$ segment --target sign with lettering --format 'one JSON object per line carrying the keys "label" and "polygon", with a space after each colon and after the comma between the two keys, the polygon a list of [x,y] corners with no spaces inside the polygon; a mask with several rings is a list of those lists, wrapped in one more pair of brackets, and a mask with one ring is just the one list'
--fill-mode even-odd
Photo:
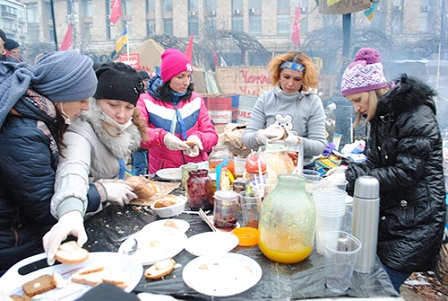
{"label": "sign with lettering", "polygon": [[325,14],[346,14],[358,11],[366,10],[370,8],[372,3],[371,0],[342,0],[336,3],[329,6],[326,0],[320,0],[319,3],[319,7],[320,13]]}
{"label": "sign with lettering", "polygon": [[136,69],[140,69],[140,57],[139,53],[131,53],[133,54],[129,54],[129,58],[127,54],[120,54],[118,59],[119,59],[120,62],[127,64]]}

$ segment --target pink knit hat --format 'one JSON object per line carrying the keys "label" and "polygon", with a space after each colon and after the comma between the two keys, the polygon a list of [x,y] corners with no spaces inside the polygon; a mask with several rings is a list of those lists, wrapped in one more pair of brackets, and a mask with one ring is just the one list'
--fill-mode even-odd
{"label": "pink knit hat", "polygon": [[188,71],[192,72],[193,70],[191,63],[187,58],[179,49],[166,49],[161,56],[161,77],[163,82],[168,82],[172,78],[181,72]]}
{"label": "pink knit hat", "polygon": [[387,82],[384,76],[379,52],[371,48],[361,48],[355,56],[354,61],[345,70],[342,77],[341,88],[341,92],[343,96],[383,88],[387,86]]}

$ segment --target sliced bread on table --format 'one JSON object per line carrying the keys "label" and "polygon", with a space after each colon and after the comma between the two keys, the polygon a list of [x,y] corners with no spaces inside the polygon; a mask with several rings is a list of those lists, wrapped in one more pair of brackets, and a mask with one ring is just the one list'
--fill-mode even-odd
{"label": "sliced bread on table", "polygon": [[159,261],[155,263],[151,266],[145,270],[144,274],[145,276],[148,280],[152,280],[159,279],[167,275],[173,271],[175,267],[176,263],[173,259],[167,259],[165,260]]}
{"label": "sliced bread on table", "polygon": [[37,277],[37,278],[25,283],[22,285],[22,289],[25,294],[30,297],[49,291],[55,288],[56,286],[53,281],[52,279],[52,275],[44,275]]}

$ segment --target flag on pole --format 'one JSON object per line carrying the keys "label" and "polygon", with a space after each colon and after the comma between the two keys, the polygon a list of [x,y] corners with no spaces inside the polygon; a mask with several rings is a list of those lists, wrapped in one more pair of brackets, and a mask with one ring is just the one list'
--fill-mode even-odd
{"label": "flag on pole", "polygon": [[62,42],[60,49],[62,51],[66,50],[70,50],[72,47],[72,24],[69,24],[68,27],[67,31]]}
{"label": "flag on pole", "polygon": [[122,15],[121,4],[121,0],[113,0],[111,4],[111,13],[109,18],[111,22],[111,23],[116,24],[116,23]]}
{"label": "flag on pole", "polygon": [[192,49],[193,45],[193,33],[191,33],[189,41],[189,45],[188,43],[185,53],[186,58],[187,57],[190,62],[192,62],[193,48]]}
{"label": "flag on pole", "polygon": [[126,45],[127,45],[128,41],[128,38],[127,27],[123,32],[121,36],[119,38],[116,43],[116,49],[115,47],[116,53],[120,52],[122,48]]}
{"label": "flag on pole", "polygon": [[291,37],[291,41],[296,45],[299,47],[300,47],[300,24],[301,12],[300,3],[297,8],[295,17],[292,29]]}
{"label": "flag on pole", "polygon": [[215,69],[218,65],[218,55],[219,57],[218,51],[215,51],[213,55],[214,63],[214,64]]}
{"label": "flag on pole", "polygon": [[377,4],[377,2],[373,2],[370,8],[369,9],[364,11],[365,16],[367,17],[370,22],[372,20],[374,16],[374,12],[376,8]]}

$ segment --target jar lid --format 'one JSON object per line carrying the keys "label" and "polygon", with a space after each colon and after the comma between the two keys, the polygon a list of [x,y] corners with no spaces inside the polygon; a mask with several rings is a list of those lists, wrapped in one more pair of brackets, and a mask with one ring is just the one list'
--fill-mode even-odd
{"label": "jar lid", "polygon": [[259,230],[255,228],[249,227],[241,227],[233,230],[232,233],[238,237],[240,246],[254,246],[258,244],[258,242]]}

